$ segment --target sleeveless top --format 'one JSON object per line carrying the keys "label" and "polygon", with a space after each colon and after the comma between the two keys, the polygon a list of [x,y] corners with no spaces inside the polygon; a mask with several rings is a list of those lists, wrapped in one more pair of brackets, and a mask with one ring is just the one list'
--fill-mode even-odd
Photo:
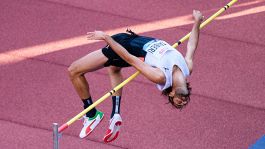
{"label": "sleeveless top", "polygon": [[166,80],[165,84],[157,84],[157,88],[160,90],[163,90],[171,86],[172,86],[172,76],[173,66],[176,65],[180,68],[182,72],[185,77],[189,76],[190,73],[188,67],[184,58],[181,53],[174,48],[166,42],[162,40],[150,37],[142,36],[140,36],[136,34],[131,31],[129,31],[130,34],[123,33],[117,34],[113,36],[114,40],[121,44],[121,45],[127,49],[129,53],[135,56],[140,57],[145,57],[144,62],[150,66],[158,68],[162,70],[165,76]]}
{"label": "sleeveless top", "polygon": [[189,76],[190,73],[188,67],[184,58],[181,53],[174,48],[166,42],[162,40],[156,39],[155,39],[148,42],[143,46],[143,50],[147,52],[145,58],[145,63],[158,68],[162,70],[166,78],[166,80],[165,84],[157,84],[157,88],[160,90],[163,90],[171,86],[172,86],[172,76],[173,66],[176,65],[179,67],[185,77]]}

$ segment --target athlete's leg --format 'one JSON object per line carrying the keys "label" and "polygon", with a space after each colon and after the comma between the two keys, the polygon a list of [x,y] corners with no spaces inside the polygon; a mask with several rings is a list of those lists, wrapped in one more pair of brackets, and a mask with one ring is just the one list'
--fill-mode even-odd
{"label": "athlete's leg", "polygon": [[[112,111],[111,118],[110,122],[109,127],[103,139],[106,142],[110,142],[114,140],[118,137],[119,132],[122,121],[120,114],[120,104],[122,92],[122,87],[121,89],[115,92],[112,97],[112,102],[113,106]],[[110,80],[112,87],[113,88],[120,84],[123,80],[121,72],[121,67],[111,66],[108,69]]]}
{"label": "athlete's leg", "polygon": [[74,87],[78,94],[81,99],[86,99],[90,97],[89,86],[87,81],[84,75],[85,73],[97,70],[104,67],[104,65],[108,59],[105,57],[100,48],[100,50],[95,51],[79,59],[72,63],[68,69],[69,73],[69,76]]}
{"label": "athlete's leg", "polygon": [[[121,67],[111,66],[109,68],[108,66],[108,71],[109,75],[112,88],[113,88],[120,84],[123,80],[123,78],[121,72]],[[117,91],[112,95],[117,96],[121,96],[122,94],[122,87],[121,89]]]}
{"label": "athlete's leg", "polygon": [[[98,69],[102,68],[107,61],[108,59],[103,54],[101,50],[97,50],[83,57],[72,63],[68,69],[70,78],[74,87],[76,90],[79,96],[82,100],[84,104],[84,108],[86,109],[88,107],[93,103],[92,100],[89,90],[89,86],[84,74],[88,72],[94,71]],[[104,114],[95,108],[94,108],[87,112],[85,117],[84,118],[84,122],[83,124],[84,126],[79,134],[80,138],[83,138],[90,134],[103,118]]]}
{"label": "athlete's leg", "polygon": [[[123,80],[123,78],[121,72],[121,67],[111,66],[108,69],[108,71],[109,75],[112,88],[113,88],[120,84]],[[122,87],[121,89],[115,92],[112,96],[112,100],[113,106],[111,116],[111,119],[115,113],[118,114],[120,113],[120,104],[122,92]]]}

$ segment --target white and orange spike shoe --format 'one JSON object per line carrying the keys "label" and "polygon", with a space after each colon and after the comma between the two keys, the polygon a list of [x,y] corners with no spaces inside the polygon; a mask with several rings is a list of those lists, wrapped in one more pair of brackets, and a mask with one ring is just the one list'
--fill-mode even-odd
{"label": "white and orange spike shoe", "polygon": [[122,120],[120,114],[114,114],[114,115],[110,121],[110,124],[108,129],[103,139],[105,143],[108,143],[115,140],[118,137],[120,129],[122,122]]}
{"label": "white and orange spike shoe", "polygon": [[94,117],[90,118],[85,116],[83,117],[84,119],[83,127],[79,135],[80,138],[83,138],[89,135],[101,121],[103,119],[104,115],[101,111],[97,110],[97,111]]}

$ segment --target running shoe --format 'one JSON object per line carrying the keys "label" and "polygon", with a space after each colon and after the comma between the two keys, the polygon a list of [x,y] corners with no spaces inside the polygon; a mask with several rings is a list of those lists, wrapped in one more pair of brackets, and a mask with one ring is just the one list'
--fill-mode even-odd
{"label": "running shoe", "polygon": [[90,118],[85,116],[83,116],[84,121],[83,123],[83,127],[79,135],[80,138],[83,138],[89,135],[94,129],[101,121],[103,119],[104,115],[102,112],[97,110],[97,111],[94,117]]}
{"label": "running shoe", "polygon": [[122,123],[122,120],[120,114],[114,114],[113,118],[110,120],[110,124],[108,129],[103,139],[105,143],[106,142],[107,143],[113,141],[118,137],[120,128]]}

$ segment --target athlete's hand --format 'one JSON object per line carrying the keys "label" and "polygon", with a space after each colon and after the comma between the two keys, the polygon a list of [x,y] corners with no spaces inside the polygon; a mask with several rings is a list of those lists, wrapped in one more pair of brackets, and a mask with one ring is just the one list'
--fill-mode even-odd
{"label": "athlete's hand", "polygon": [[101,31],[96,31],[92,32],[87,32],[87,39],[90,40],[104,40],[107,34],[105,32]]}
{"label": "athlete's hand", "polygon": [[197,10],[193,10],[193,18],[194,18],[196,22],[202,22],[204,18],[204,17],[201,12]]}

